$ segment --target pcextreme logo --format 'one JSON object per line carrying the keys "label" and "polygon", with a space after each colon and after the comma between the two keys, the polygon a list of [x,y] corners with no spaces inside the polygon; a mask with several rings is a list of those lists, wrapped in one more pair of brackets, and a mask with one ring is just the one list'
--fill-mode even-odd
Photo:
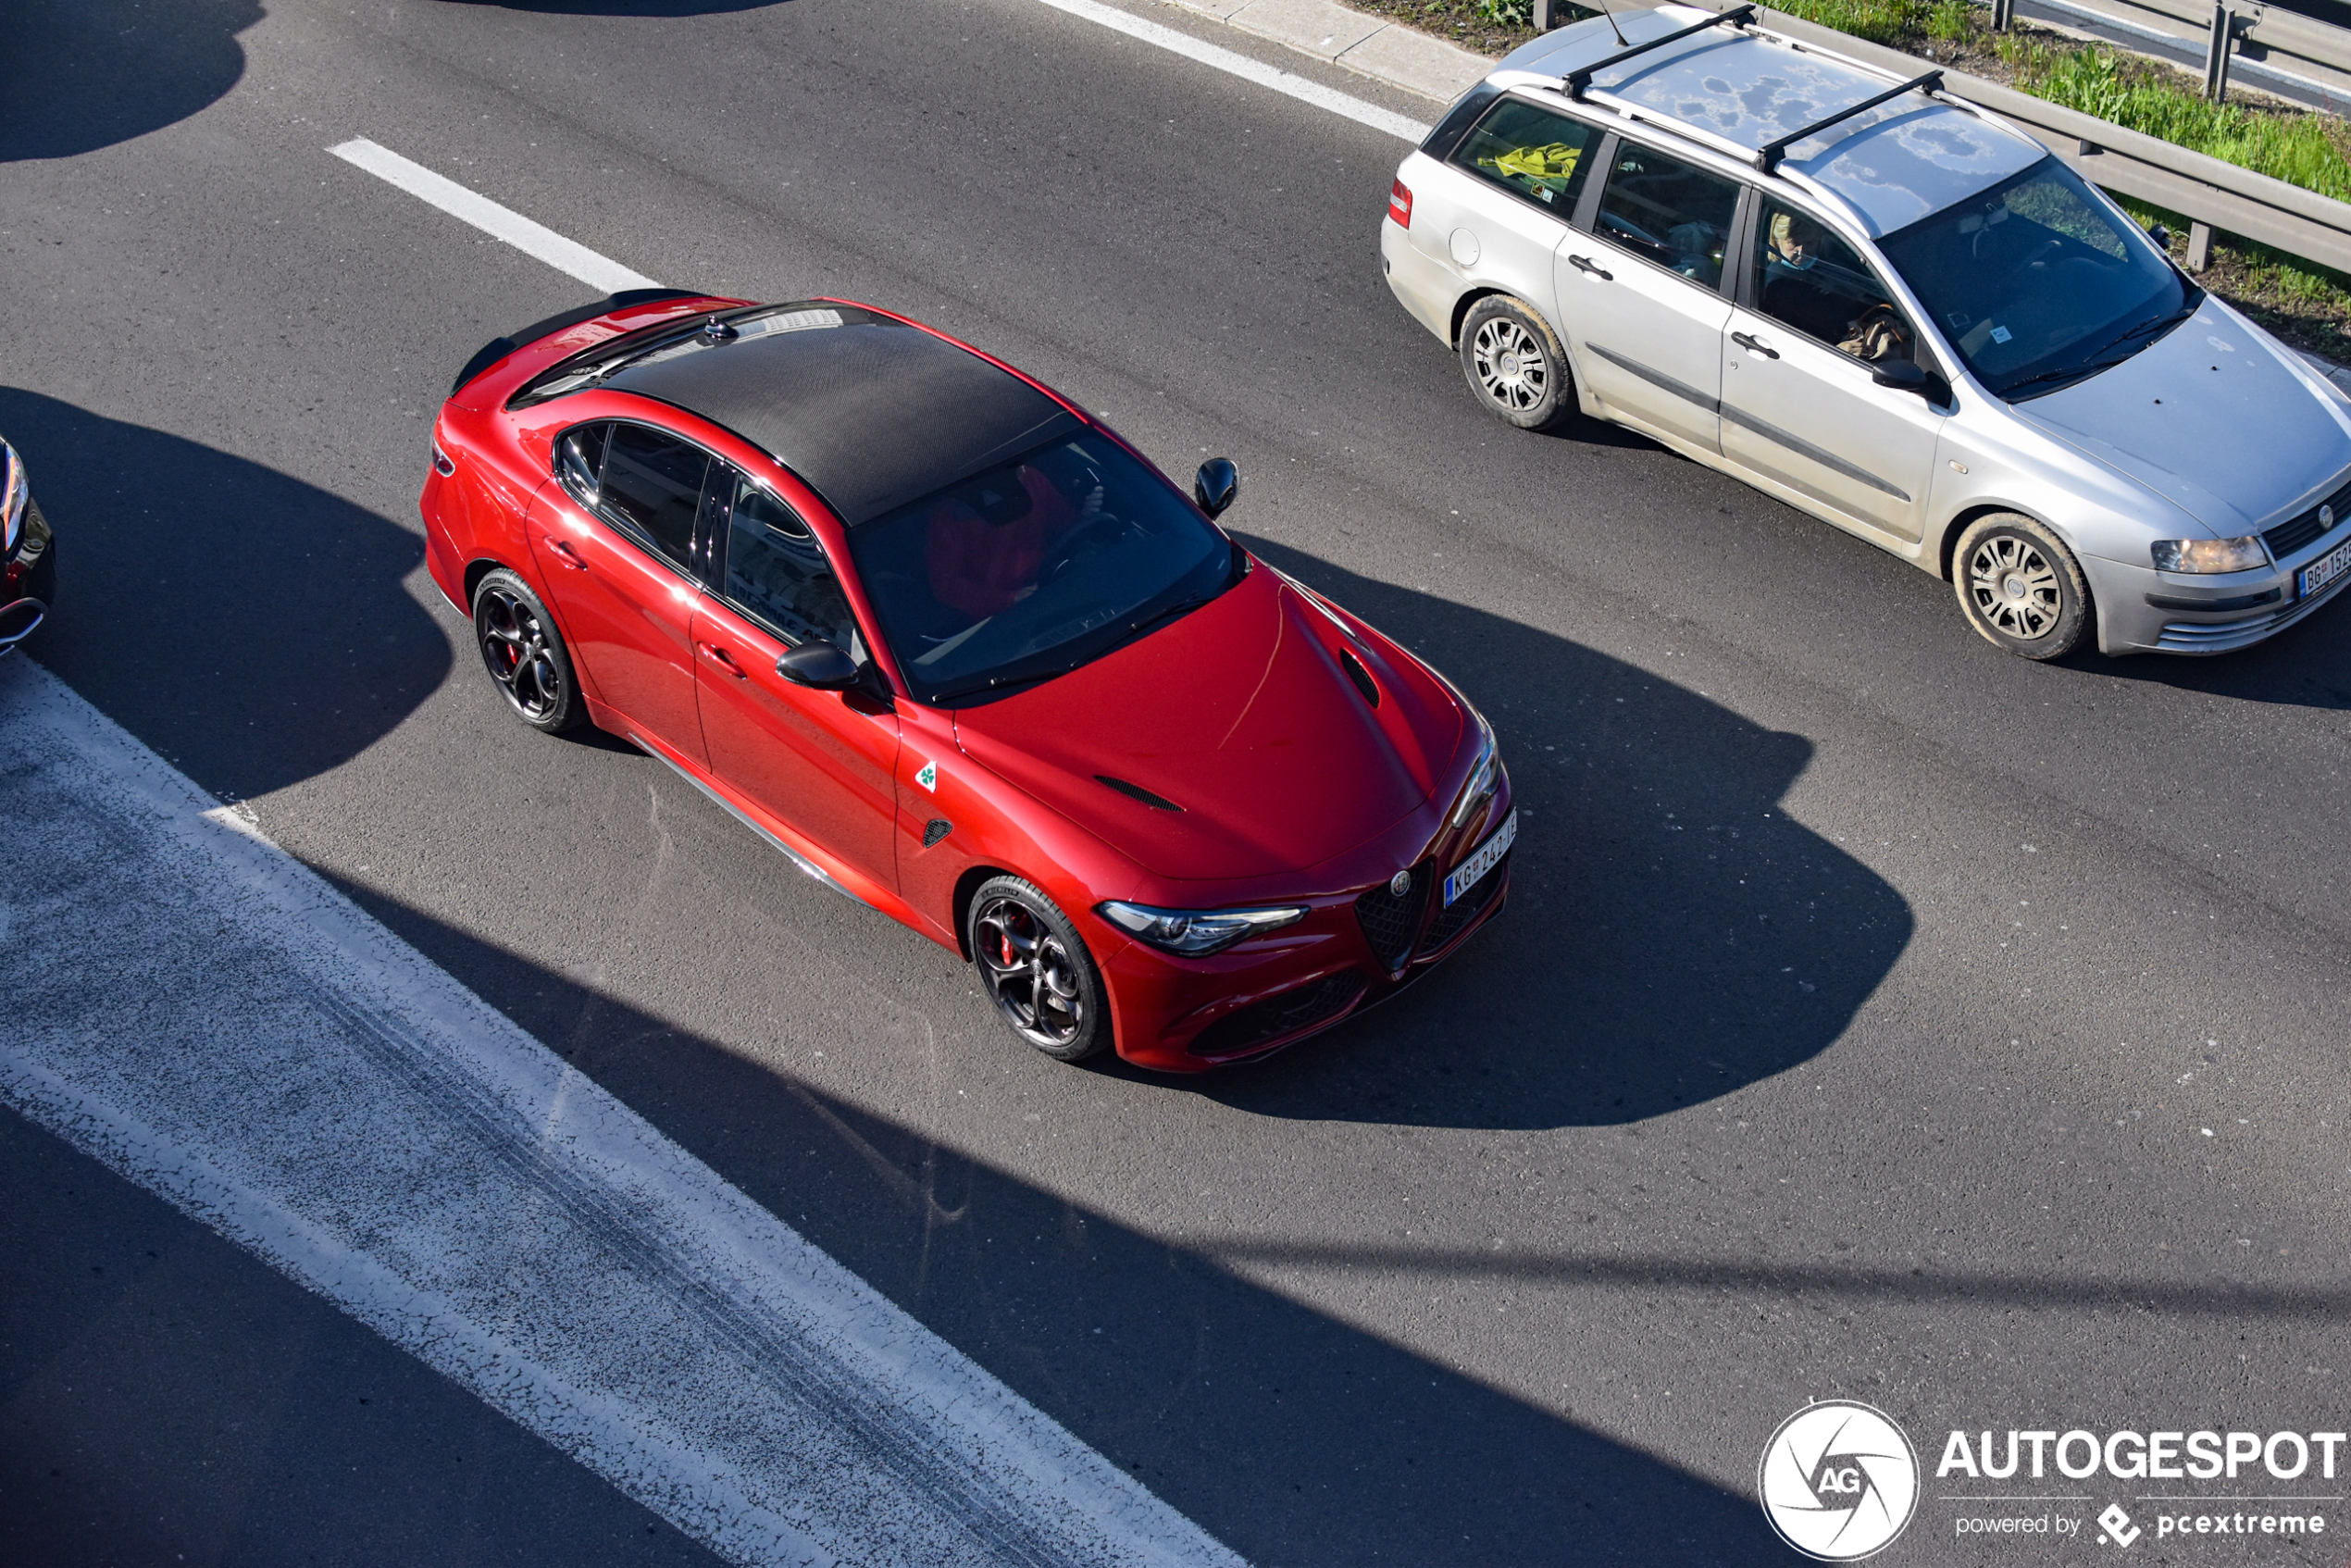
{"label": "pcextreme logo", "polygon": [[1868,1558],[1893,1542],[1910,1522],[1918,1500],[1920,1465],[1909,1438],[1891,1419],[1872,1406],[1847,1400],[1812,1402],[1783,1422],[1768,1442],[1759,1469],[1759,1499],[1773,1527],[1797,1551],[1821,1562],[1844,1562]]}

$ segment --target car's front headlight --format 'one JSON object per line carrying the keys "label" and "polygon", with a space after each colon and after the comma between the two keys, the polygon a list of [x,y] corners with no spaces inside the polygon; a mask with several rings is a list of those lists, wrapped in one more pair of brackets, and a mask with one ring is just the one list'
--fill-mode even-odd
{"label": "car's front headlight", "polygon": [[1144,942],[1166,952],[1187,957],[1207,956],[1249,938],[1297,923],[1309,913],[1305,905],[1198,911],[1170,910],[1110,900],[1097,906],[1095,911],[1110,923]]}
{"label": "car's front headlight", "polygon": [[2151,543],[2152,561],[2158,570],[2196,574],[2227,573],[2258,568],[2270,565],[2270,558],[2259,535],[2248,535],[2231,539],[2161,541]]}
{"label": "car's front headlight", "polygon": [[0,529],[0,557],[14,553],[20,536],[29,498],[29,482],[23,462],[13,447],[0,441],[0,462],[5,462],[5,527]]}
{"label": "car's front headlight", "polygon": [[1457,829],[1465,824],[1477,806],[1494,792],[1499,762],[1496,739],[1490,725],[1475,708],[1464,703],[1478,728],[1478,754],[1472,772],[1462,791],[1449,816],[1449,825]]}

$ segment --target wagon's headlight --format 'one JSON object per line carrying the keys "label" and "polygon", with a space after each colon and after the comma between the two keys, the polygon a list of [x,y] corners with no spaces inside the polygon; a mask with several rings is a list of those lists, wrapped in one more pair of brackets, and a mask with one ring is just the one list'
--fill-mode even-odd
{"label": "wagon's headlight", "polygon": [[23,518],[29,500],[29,483],[23,461],[12,447],[0,442],[0,462],[5,462],[5,527],[0,529],[0,556],[14,553],[21,533]]}
{"label": "wagon's headlight", "polygon": [[2221,540],[2158,541],[2151,544],[2153,563],[2158,570],[2200,574],[2233,572],[2263,567],[2270,562],[2258,534]]}
{"label": "wagon's headlight", "polygon": [[1110,900],[1095,907],[1097,915],[1147,944],[1181,956],[1204,956],[1217,952],[1246,939],[1294,924],[1309,914],[1306,905],[1199,911],[1169,910]]}
{"label": "wagon's headlight", "polygon": [[1499,765],[1497,742],[1489,723],[1472,706],[1469,710],[1478,728],[1478,754],[1471,774],[1449,816],[1449,825],[1457,829],[1466,823],[1476,808],[1494,792]]}

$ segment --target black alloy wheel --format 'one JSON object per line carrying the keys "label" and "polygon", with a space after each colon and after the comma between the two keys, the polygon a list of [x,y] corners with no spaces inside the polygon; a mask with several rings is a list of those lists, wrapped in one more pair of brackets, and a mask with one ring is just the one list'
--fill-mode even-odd
{"label": "black alloy wheel", "polygon": [[513,712],[530,727],[551,735],[574,728],[585,716],[584,704],[578,694],[571,662],[551,616],[526,582],[513,571],[502,567],[487,574],[475,590],[474,620],[484,664]]}
{"label": "black alloy wheel", "polygon": [[2017,655],[2035,661],[2054,660],[2074,650],[2090,623],[2088,582],[2071,554],[2049,529],[2022,514],[1991,514],[1972,523],[1957,543],[1952,559],[1954,587],[1969,623],[1989,641]]}
{"label": "black alloy wheel", "polygon": [[1464,376],[1475,399],[1491,413],[1520,429],[1540,431],[1557,429],[1575,411],[1572,377],[1563,345],[1538,314],[1509,296],[1492,295],[1475,302],[1465,316],[1461,328],[1459,351]]}
{"label": "black alloy wheel", "polygon": [[998,877],[982,885],[972,900],[967,927],[969,948],[988,994],[1013,1032],[1033,1047],[1060,1061],[1074,1062],[1098,1052],[1110,1043],[1111,1032],[1103,1004],[1104,988],[1088,952],[1062,911],[1035,885],[1015,877]]}

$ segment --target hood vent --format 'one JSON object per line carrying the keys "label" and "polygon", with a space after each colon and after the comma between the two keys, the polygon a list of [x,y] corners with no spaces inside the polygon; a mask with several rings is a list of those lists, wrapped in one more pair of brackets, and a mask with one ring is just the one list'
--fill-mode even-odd
{"label": "hood vent", "polygon": [[1183,808],[1172,802],[1138,785],[1109,776],[1097,774],[1097,781],[1153,809],[1170,812],[1181,812]]}
{"label": "hood vent", "polygon": [[1368,669],[1351,651],[1344,648],[1339,651],[1338,659],[1348,678],[1370,705],[1376,709],[1380,704],[1381,700],[1378,687]]}

